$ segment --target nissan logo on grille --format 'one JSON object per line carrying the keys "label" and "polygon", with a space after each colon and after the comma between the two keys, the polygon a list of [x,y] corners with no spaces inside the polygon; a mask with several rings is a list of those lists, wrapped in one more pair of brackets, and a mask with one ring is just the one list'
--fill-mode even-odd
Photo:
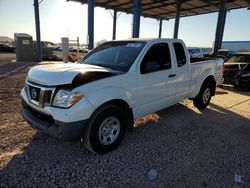
{"label": "nissan logo on grille", "polygon": [[32,90],[31,88],[31,95],[32,99],[36,99],[37,95],[37,91],[33,88]]}

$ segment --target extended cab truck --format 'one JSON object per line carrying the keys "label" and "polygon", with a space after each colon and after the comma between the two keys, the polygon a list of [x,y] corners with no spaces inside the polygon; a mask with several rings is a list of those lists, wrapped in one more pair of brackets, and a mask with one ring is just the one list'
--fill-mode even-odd
{"label": "extended cab truck", "polygon": [[132,40],[106,42],[93,50],[76,64],[60,64],[40,65],[30,69],[27,76],[25,87],[21,92],[23,106],[22,111],[23,116],[31,126],[44,132],[52,136],[63,139],[73,139],[82,138],[84,145],[91,151],[99,154],[103,154],[113,150],[118,147],[122,140],[125,132],[133,129],[133,120],[143,115],[163,109],[177,103],[186,98],[192,99],[196,107],[200,109],[206,108],[215,92],[216,86],[222,79],[223,63],[223,59],[205,60],[196,58],[191,61],[187,49],[182,41],[177,39],[130,39]]}

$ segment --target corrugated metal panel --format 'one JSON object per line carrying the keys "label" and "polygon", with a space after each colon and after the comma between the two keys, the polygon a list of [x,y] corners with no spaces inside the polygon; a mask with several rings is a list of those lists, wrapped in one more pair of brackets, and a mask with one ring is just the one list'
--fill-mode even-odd
{"label": "corrugated metal panel", "polygon": [[[157,18],[166,19],[171,19],[175,17],[176,5],[176,0],[141,0],[142,4],[142,11],[141,15],[145,17]],[[209,13],[218,11],[220,2],[219,0],[182,0],[181,15],[182,17],[196,15]],[[132,13],[132,0],[95,0],[95,6],[110,9],[115,9],[118,11],[129,13]],[[245,8],[249,6],[250,0],[228,0],[226,6],[228,10],[233,9],[241,8]],[[71,1],[79,2],[84,4],[87,3],[87,0],[66,0]]]}

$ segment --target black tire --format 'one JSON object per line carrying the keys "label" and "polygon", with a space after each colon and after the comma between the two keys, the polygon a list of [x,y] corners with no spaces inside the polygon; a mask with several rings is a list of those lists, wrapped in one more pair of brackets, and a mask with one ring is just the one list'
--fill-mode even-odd
{"label": "black tire", "polygon": [[[120,107],[110,104],[101,107],[93,114],[89,121],[87,129],[83,137],[85,148],[94,153],[101,154],[105,154],[111,151],[116,149],[121,143],[123,138],[126,131],[126,123],[128,118],[126,118],[123,111]],[[106,142],[112,141],[111,137],[106,136],[102,137],[100,136],[103,131],[102,130],[109,132],[110,131],[106,129],[104,130],[105,125],[109,126],[107,121],[110,120],[108,119],[114,120],[114,123],[111,122],[112,126],[115,126],[115,122],[117,123],[119,121],[118,126],[120,122],[120,127],[119,131],[117,130],[112,130],[110,134],[113,135],[115,133],[120,135],[116,135],[113,137],[117,137],[112,143],[108,144],[103,144]],[[108,139],[103,139],[106,138]]]}
{"label": "black tire", "polygon": [[[208,105],[210,102],[212,94],[212,84],[208,82],[205,82],[202,86],[198,95],[193,99],[193,103],[196,108],[201,109],[205,109]],[[204,95],[206,96],[204,100]]]}

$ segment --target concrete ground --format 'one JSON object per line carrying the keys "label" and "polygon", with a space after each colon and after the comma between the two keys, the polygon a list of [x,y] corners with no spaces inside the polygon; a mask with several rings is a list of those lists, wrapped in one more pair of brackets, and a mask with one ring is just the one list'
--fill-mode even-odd
{"label": "concrete ground", "polygon": [[22,88],[27,70],[34,64],[26,64],[23,68],[1,71],[2,67],[0,64],[0,104],[1,108],[0,119],[0,187],[106,187],[237,187],[250,187],[250,90],[238,90],[228,85],[218,88],[216,96],[212,98],[211,103],[207,109],[200,111],[195,108],[191,101],[187,100],[161,111],[143,117],[135,121],[135,128],[133,133],[128,133],[122,144],[117,150],[105,155],[94,155],[83,148],[81,142],[63,142],[46,136],[30,128],[20,115],[20,89]]}

